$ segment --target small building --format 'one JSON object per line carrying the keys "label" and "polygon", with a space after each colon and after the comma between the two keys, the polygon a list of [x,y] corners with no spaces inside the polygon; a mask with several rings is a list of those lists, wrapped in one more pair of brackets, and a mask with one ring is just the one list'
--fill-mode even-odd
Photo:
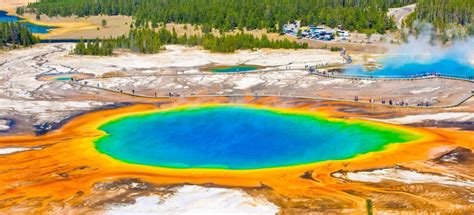
{"label": "small building", "polygon": [[338,30],[337,31],[338,35],[341,37],[349,37],[349,32],[348,31]]}
{"label": "small building", "polygon": [[300,25],[300,21],[293,21],[295,22],[291,22],[287,24],[283,25],[283,32],[288,34],[289,33],[295,33],[299,31],[297,30],[299,30],[301,26]]}
{"label": "small building", "polygon": [[301,21],[295,21],[293,22],[297,30],[298,29],[301,27]]}

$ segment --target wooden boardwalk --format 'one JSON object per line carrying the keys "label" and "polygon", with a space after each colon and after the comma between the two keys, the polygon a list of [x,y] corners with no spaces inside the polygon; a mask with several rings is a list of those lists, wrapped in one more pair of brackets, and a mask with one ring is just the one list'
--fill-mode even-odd
{"label": "wooden boardwalk", "polygon": [[443,109],[457,107],[461,105],[465,102],[472,98],[474,95],[471,91],[471,94],[465,98],[464,98],[459,101],[449,105],[437,106],[407,106],[391,105],[373,102],[373,103],[361,100],[357,101],[346,99],[329,98],[312,96],[305,96],[274,94],[210,94],[188,95],[178,97],[174,96],[173,97],[167,96],[160,96],[148,95],[136,93],[132,93],[106,88],[85,84],[78,81],[71,81],[71,83],[78,86],[90,88],[116,93],[123,95],[141,98],[151,99],[162,98],[199,98],[222,97],[250,97],[248,96],[257,97],[276,97],[281,98],[302,99],[306,99],[322,101],[332,101],[339,102],[356,103],[373,105],[389,107],[398,108],[407,108],[430,109]]}

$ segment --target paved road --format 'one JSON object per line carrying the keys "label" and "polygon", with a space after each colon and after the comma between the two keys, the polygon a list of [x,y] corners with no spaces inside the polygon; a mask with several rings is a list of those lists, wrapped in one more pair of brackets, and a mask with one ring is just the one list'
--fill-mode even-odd
{"label": "paved road", "polygon": [[413,5],[408,5],[403,7],[395,8],[390,8],[388,14],[390,16],[394,16],[396,21],[397,27],[400,29],[402,26],[403,21],[407,16],[415,11],[416,5],[417,4],[411,4]]}

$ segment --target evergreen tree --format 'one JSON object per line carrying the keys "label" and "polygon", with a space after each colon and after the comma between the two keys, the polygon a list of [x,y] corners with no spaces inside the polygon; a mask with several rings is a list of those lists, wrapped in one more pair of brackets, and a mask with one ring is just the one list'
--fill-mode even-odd
{"label": "evergreen tree", "polygon": [[287,40],[271,40],[265,35],[259,38],[252,35],[242,33],[218,36],[209,33],[202,36],[194,35],[188,37],[186,34],[179,37],[175,30],[171,32],[163,28],[156,31],[149,28],[139,28],[137,29],[132,29],[127,36],[123,36],[102,40],[98,39],[84,43],[82,39],[77,44],[72,53],[79,55],[94,55],[105,56],[112,55],[114,49],[118,48],[127,49],[136,52],[147,54],[157,53],[163,49],[162,45],[171,44],[177,44],[191,46],[202,46],[203,48],[212,52],[218,52],[229,53],[237,50],[248,49],[250,50],[258,48],[289,49],[304,49],[309,47],[306,43],[301,44]]}
{"label": "evergreen tree", "polygon": [[[99,0],[40,0],[37,2],[29,4],[27,10],[40,14],[45,14],[51,16],[65,16],[76,15],[80,17],[92,15],[124,15],[133,16],[137,27],[147,27],[151,24],[154,28],[158,27],[158,23],[179,23],[200,25],[204,34],[210,33],[213,28],[225,32],[237,29],[267,29],[272,32],[278,31],[282,25],[296,19],[301,20],[303,24],[324,24],[334,27],[341,25],[350,30],[356,30],[375,29],[379,34],[396,26],[387,15],[388,8],[396,6],[402,6],[416,2],[416,0]],[[427,1],[441,1],[439,0],[423,0]]]}
{"label": "evergreen tree", "polygon": [[434,24],[438,27],[443,28],[447,24],[454,24],[467,25],[474,22],[474,1],[472,0],[417,0],[416,16],[418,19],[427,21]]}
{"label": "evergreen tree", "polygon": [[0,23],[0,48],[2,48],[8,46],[14,48],[18,47],[19,45],[27,47],[39,42],[39,38],[33,35],[28,29],[26,25],[21,23],[10,23],[6,22],[8,23]]}

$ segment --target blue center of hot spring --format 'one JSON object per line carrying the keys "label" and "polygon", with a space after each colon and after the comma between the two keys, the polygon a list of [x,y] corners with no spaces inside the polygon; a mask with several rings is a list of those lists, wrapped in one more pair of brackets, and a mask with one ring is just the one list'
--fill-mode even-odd
{"label": "blue center of hot spring", "polygon": [[234,106],[206,106],[204,107],[180,109],[158,112],[150,114],[130,116],[110,122],[99,128],[108,134],[99,139],[96,143],[97,150],[114,158],[131,163],[174,168],[213,168],[236,169],[252,169],[287,166],[330,160],[347,159],[363,153],[382,150],[387,144],[406,142],[417,138],[406,132],[375,125],[369,123],[338,121],[330,120],[312,115],[283,113],[272,109],[262,109]]}
{"label": "blue center of hot spring", "polygon": [[220,67],[212,69],[211,71],[216,72],[226,73],[235,72],[244,72],[253,71],[258,69],[258,67],[254,66],[234,66],[230,67]]}

